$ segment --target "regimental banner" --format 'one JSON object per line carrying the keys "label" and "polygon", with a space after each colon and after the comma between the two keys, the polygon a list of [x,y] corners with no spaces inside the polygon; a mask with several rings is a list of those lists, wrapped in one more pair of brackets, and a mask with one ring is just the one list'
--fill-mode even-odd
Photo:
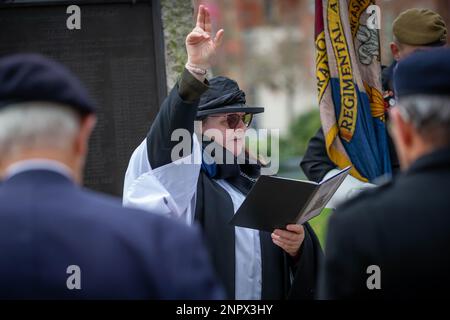
{"label": "regimental banner", "polygon": [[316,25],[315,34],[316,56],[316,72],[320,113],[326,144],[327,152],[330,158],[338,167],[343,168],[349,165],[354,165],[351,174],[362,181],[372,181],[379,176],[391,173],[391,166],[389,154],[381,85],[381,73],[379,35],[378,30],[368,28],[367,23],[369,16],[366,11],[369,6],[375,4],[375,0],[316,0]]}

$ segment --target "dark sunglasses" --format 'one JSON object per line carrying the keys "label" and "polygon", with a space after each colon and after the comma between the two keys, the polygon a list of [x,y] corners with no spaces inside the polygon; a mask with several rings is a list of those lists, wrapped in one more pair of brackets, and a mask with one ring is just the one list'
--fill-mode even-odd
{"label": "dark sunglasses", "polygon": [[235,113],[231,113],[231,114],[217,116],[211,115],[208,117],[226,117],[227,124],[230,129],[236,129],[238,126],[241,120],[245,125],[247,128],[251,123],[253,118],[253,114],[249,113],[248,113],[241,115]]}

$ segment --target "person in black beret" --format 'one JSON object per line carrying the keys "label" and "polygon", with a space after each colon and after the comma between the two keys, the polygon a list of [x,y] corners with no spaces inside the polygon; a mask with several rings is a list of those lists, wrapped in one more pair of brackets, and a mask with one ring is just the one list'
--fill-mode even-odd
{"label": "person in black beret", "polygon": [[[223,36],[223,30],[218,31],[215,37],[211,34],[211,23],[208,9],[201,5],[198,13],[196,26],[186,39],[188,61],[180,79],[164,102],[146,138],[134,152],[130,160],[125,179],[123,201],[125,205],[160,212],[191,225],[197,223],[201,225],[215,269],[226,290],[228,299],[312,299],[315,294],[318,261],[321,255],[320,245],[310,225],[288,225],[286,230],[275,229],[273,233],[232,226],[229,222],[260,174],[261,163],[237,160],[242,157],[247,161],[252,156],[243,150],[245,133],[254,114],[263,112],[263,108],[247,106],[244,93],[235,81],[226,77],[216,77],[206,81],[207,70],[210,66],[210,60],[215,54]],[[188,145],[180,157],[178,152],[179,136],[187,137]],[[206,152],[209,148],[214,149],[214,153]],[[196,119],[199,128],[195,129]]]}
{"label": "person in black beret", "polygon": [[[82,174],[88,148],[88,141],[96,121],[94,104],[81,82],[61,64],[37,54],[17,54],[0,58],[0,175],[4,181],[0,184],[0,299],[217,299],[223,297],[223,293],[214,276],[198,232],[162,217],[137,210],[123,208],[118,200],[81,188]],[[179,270],[171,266],[183,264],[183,269]]]}
{"label": "person in black beret", "polygon": [[366,191],[356,198],[340,206],[330,220],[326,248],[326,257],[321,279],[320,299],[367,298],[398,299],[412,298],[433,299],[450,297],[450,257],[448,253],[450,236],[450,48],[440,48],[436,50],[417,52],[400,61],[394,76],[394,85],[398,102],[390,111],[391,129],[398,152],[402,172],[395,181],[375,189]]}
{"label": "person in black beret", "polygon": [[[393,63],[382,70],[382,80],[386,109],[387,111],[395,102],[395,94],[393,84],[393,75],[397,62],[418,50],[428,50],[441,47],[447,45],[447,27],[443,18],[437,13],[431,10],[427,9],[412,8],[404,11],[394,20],[392,28],[393,32],[393,40],[390,44],[391,53],[394,59]],[[304,173],[310,180],[318,182],[337,171],[336,165],[329,159],[325,145],[325,140],[322,128],[320,128],[314,137],[310,139],[307,149],[300,165]],[[388,137],[389,151],[394,176],[400,172],[400,165],[395,148],[389,135]],[[364,188],[368,185],[349,176],[344,183],[350,191],[354,188]],[[388,112],[385,117],[389,117]]]}

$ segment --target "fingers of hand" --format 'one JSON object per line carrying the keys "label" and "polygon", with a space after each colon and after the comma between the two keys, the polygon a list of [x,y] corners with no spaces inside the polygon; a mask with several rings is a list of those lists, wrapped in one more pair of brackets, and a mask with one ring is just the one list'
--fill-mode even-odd
{"label": "fingers of hand", "polygon": [[197,19],[196,26],[196,27],[200,28],[204,30],[205,28],[205,7],[202,5],[200,5],[198,9]]}
{"label": "fingers of hand", "polygon": [[285,251],[294,257],[296,255],[303,241],[304,237],[304,231],[303,226],[297,225],[288,225],[287,228],[296,231],[290,231],[278,229],[275,229],[271,236],[274,243],[280,247]]}
{"label": "fingers of hand", "polygon": [[298,249],[300,246],[300,241],[294,241],[288,240],[281,238],[277,237],[276,235],[272,235],[272,239],[275,244],[279,244],[287,248]]}
{"label": "fingers of hand", "polygon": [[214,43],[216,47],[216,48],[220,46],[222,42],[223,38],[224,30],[222,29],[220,29],[217,33],[214,39]]}
{"label": "fingers of hand", "polygon": [[299,246],[294,244],[288,244],[284,242],[272,237],[272,240],[274,244],[278,246],[285,251],[291,255],[295,255],[297,252],[299,248]]}
{"label": "fingers of hand", "polygon": [[290,231],[300,234],[303,234],[304,232],[304,227],[302,225],[296,224],[290,224],[286,226],[286,228],[289,232]]}
{"label": "fingers of hand", "polygon": [[[192,34],[194,41],[205,40],[209,39],[212,30],[210,13],[207,7],[200,5],[198,10],[196,27],[194,29],[188,37],[189,39]],[[222,42],[224,31],[225,30],[221,29],[216,33],[214,40],[214,44],[216,48],[220,46]],[[202,34],[203,38],[199,38],[198,34]],[[195,36],[193,34],[194,32],[197,33]]]}
{"label": "fingers of hand", "polygon": [[191,33],[187,36],[186,41],[187,44],[196,44],[205,40],[209,39],[210,37],[209,35],[203,32],[199,32],[194,29]]}
{"label": "fingers of hand", "polygon": [[208,9],[208,8],[203,5],[200,5],[198,10],[196,26],[197,27],[207,32],[211,32],[211,20],[210,13]]}
{"label": "fingers of hand", "polygon": [[204,18],[204,30],[207,32],[211,32],[211,21],[210,14],[208,8],[205,7],[204,10],[205,11]]}
{"label": "fingers of hand", "polygon": [[296,232],[290,231],[285,230],[275,229],[272,235],[283,241],[288,242],[298,242],[301,240],[302,236],[301,234]]}
{"label": "fingers of hand", "polygon": [[286,251],[287,249],[285,244],[277,240],[272,237],[272,239],[273,243],[281,248]]}
{"label": "fingers of hand", "polygon": [[211,34],[207,32],[203,29],[197,26],[192,30],[192,32],[196,32],[197,33],[202,34],[209,37],[210,35]]}

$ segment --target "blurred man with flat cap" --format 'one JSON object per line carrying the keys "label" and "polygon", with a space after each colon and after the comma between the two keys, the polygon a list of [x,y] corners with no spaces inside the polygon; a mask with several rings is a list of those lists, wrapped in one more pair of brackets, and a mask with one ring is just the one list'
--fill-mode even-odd
{"label": "blurred man with flat cap", "polygon": [[450,296],[450,257],[447,250],[450,240],[450,216],[448,211],[450,206],[450,48],[440,48],[435,50],[417,52],[400,61],[393,77],[398,103],[390,112],[393,136],[401,164],[402,172],[395,181],[373,190],[366,191],[355,199],[340,206],[330,221],[327,240],[325,264],[322,275],[320,298],[327,299],[354,298],[375,298],[392,299],[415,298],[441,298]]}
{"label": "blurred man with flat cap", "polygon": [[0,174],[3,180],[0,189],[0,299],[200,299],[221,298],[222,294],[216,283],[204,248],[197,232],[160,216],[122,207],[118,200],[86,190],[79,186],[88,147],[88,140],[95,123],[94,106],[82,84],[62,65],[39,55],[19,54],[0,59]]}
{"label": "blurred man with flat cap", "polygon": [[[422,9],[414,8],[402,12],[395,20],[393,24],[393,33],[394,39],[390,46],[394,61],[390,66],[383,69],[382,74],[382,82],[386,101],[390,105],[395,104],[394,94],[394,90],[392,82],[394,70],[397,62],[418,50],[427,50],[445,46],[447,42],[447,27],[442,17],[438,14],[428,9]],[[316,134],[310,141],[306,152],[301,163],[301,167],[308,179],[318,182],[334,174],[337,170],[337,166],[330,160],[326,151],[325,141],[322,129],[321,127]],[[339,190],[345,198],[346,191],[350,193],[353,188],[365,188],[367,184],[349,176]],[[400,166],[395,148],[390,138],[389,140],[390,154],[392,166],[392,170],[395,176],[400,170]]]}
{"label": "blurred man with flat cap", "polygon": [[432,10],[426,9],[412,8],[401,13],[395,20],[393,24],[393,30],[394,40],[391,44],[391,49],[394,59],[398,61],[407,56],[418,49],[426,49],[432,47],[438,47],[445,46],[447,42],[447,28],[445,22],[441,16]]}
{"label": "blurred man with flat cap", "polygon": [[446,46],[447,42],[447,27],[443,18],[437,13],[429,9],[413,8],[401,13],[393,22],[393,42],[389,43],[394,62],[388,67],[383,70],[383,85],[386,91],[390,91],[392,96],[394,95],[393,78],[393,73],[397,62],[418,50],[426,50]]}

